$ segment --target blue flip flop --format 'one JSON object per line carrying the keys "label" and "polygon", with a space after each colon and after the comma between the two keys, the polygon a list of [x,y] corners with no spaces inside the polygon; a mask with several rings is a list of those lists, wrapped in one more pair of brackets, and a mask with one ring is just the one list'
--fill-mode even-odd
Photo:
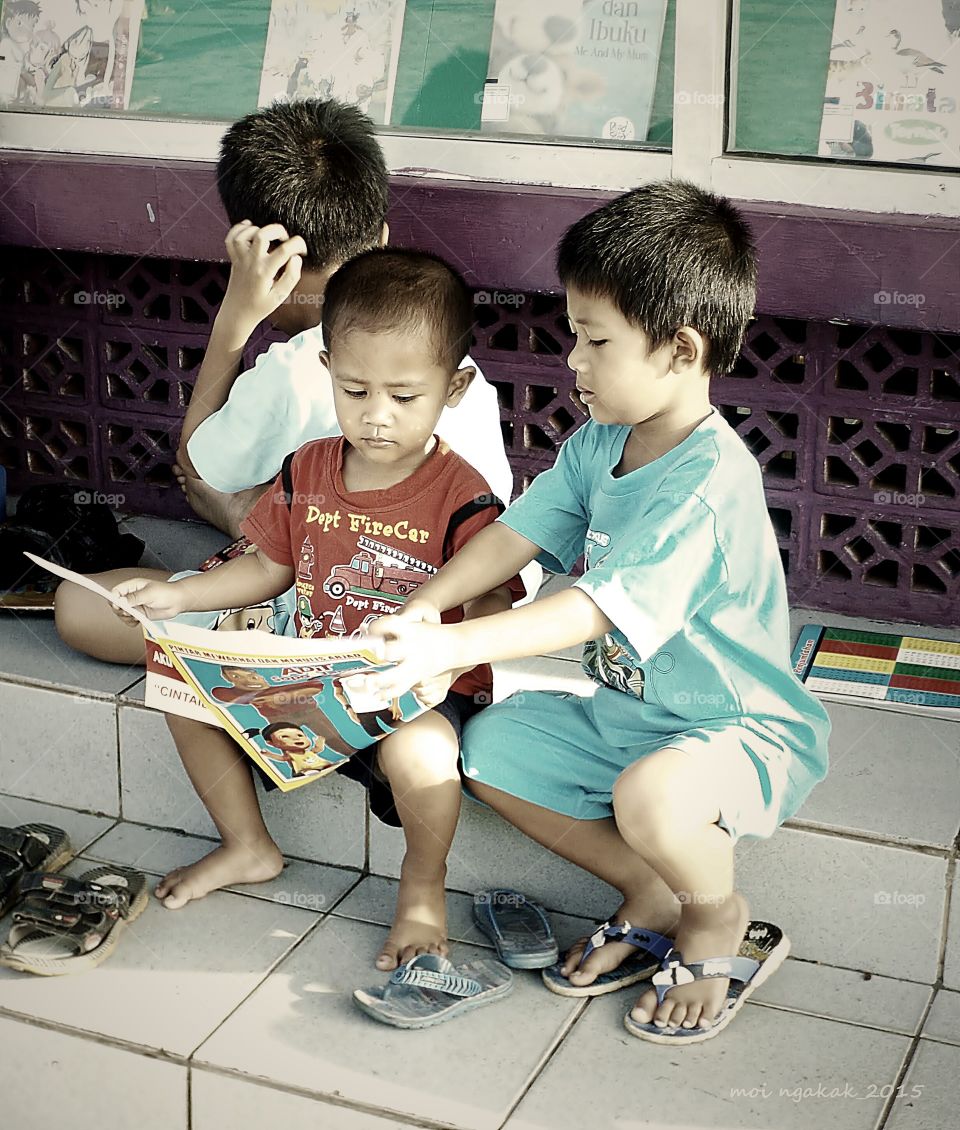
{"label": "blue flip flop", "polygon": [[378,1021],[397,1028],[416,1029],[433,1026],[464,1012],[502,998],[512,991],[513,984],[511,971],[500,962],[486,958],[475,959],[456,967],[444,957],[431,953],[417,956],[393,971],[386,985],[354,990],[353,998],[358,1007]]}
{"label": "blue flip flop", "polygon": [[763,922],[750,922],[737,955],[684,963],[679,951],[673,951],[663,961],[661,970],[652,978],[659,1005],[673,987],[715,977],[729,978],[726,1000],[712,1025],[689,1028],[679,1027],[662,1027],[652,1023],[640,1023],[633,1019],[630,1011],[624,1016],[624,1025],[631,1034],[647,1041],[662,1044],[694,1044],[713,1038],[729,1025],[748,998],[784,961],[790,950],[790,943],[777,926]]}
{"label": "blue flip flop", "polygon": [[478,928],[493,941],[499,957],[508,967],[520,969],[540,969],[557,961],[559,949],[550,924],[543,907],[512,889],[493,889],[479,892],[474,898],[473,917]]}
{"label": "blue flip flop", "polygon": [[595,950],[610,942],[621,942],[634,946],[637,951],[626,958],[617,968],[600,974],[590,985],[574,986],[561,971],[561,961],[542,970],[542,978],[547,988],[560,995],[575,997],[592,997],[614,992],[648,978],[660,968],[662,962],[673,949],[674,941],[654,931],[633,927],[627,922],[615,924],[608,921],[599,926],[587,942],[578,969]]}

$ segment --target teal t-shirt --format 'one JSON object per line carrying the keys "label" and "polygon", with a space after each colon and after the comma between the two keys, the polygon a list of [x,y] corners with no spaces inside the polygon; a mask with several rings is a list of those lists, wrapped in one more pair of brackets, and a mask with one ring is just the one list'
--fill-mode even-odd
{"label": "teal t-shirt", "polygon": [[829,720],[823,707],[801,684],[791,669],[787,596],[777,542],[767,511],[759,465],[716,410],[679,445],[655,461],[619,478],[613,475],[631,428],[587,422],[563,445],[554,468],[542,473],[499,520],[542,548],[539,559],[546,568],[568,573],[582,552],[588,569],[574,584],[590,596],[617,628],[583,647],[583,668],[599,687],[588,708],[600,732],[623,747],[654,737],[734,722],[763,739],[748,749],[765,784],[765,764],[772,756],[783,762],[789,786],[781,800],[781,820],[792,814],[826,770]]}

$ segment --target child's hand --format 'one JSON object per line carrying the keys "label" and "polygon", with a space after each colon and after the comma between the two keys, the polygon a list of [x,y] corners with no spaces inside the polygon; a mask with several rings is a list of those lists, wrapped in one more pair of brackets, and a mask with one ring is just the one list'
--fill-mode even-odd
{"label": "child's hand", "polygon": [[454,680],[454,672],[446,672],[431,679],[418,683],[411,688],[413,693],[419,702],[430,709],[443,702]]}
{"label": "child's hand", "polygon": [[[290,237],[282,224],[270,224],[260,229],[245,219],[230,229],[225,242],[231,265],[230,275],[220,314],[234,320],[245,340],[259,322],[274,312],[290,295],[300,279],[303,259],[307,251],[305,242],[301,236]],[[277,244],[271,251],[271,243]]]}
{"label": "child's hand", "polygon": [[376,621],[370,625],[370,634],[380,636],[385,642],[385,660],[398,664],[393,669],[365,676],[363,689],[384,699],[396,698],[412,688],[431,684],[441,676],[448,676],[459,667],[452,627],[430,623],[425,620],[419,622],[398,613]]}
{"label": "child's hand", "polygon": [[[147,618],[161,620],[175,616],[186,610],[186,604],[181,591],[177,585],[162,581],[154,581],[143,578],[132,578],[117,585],[111,591],[112,595],[124,597],[129,604],[136,608]],[[127,624],[136,627],[137,621],[116,605],[112,605],[116,615]]]}

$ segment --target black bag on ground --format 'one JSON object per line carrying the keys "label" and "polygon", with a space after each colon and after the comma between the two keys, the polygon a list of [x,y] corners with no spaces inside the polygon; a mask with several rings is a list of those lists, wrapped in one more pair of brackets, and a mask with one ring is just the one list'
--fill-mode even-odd
{"label": "black bag on ground", "polygon": [[49,584],[51,575],[25,558],[22,554],[27,551],[81,573],[90,573],[137,565],[145,544],[134,535],[120,532],[116,519],[107,505],[92,500],[89,493],[66,485],[50,484],[29,487],[19,498],[14,516],[0,525],[0,590],[5,591],[35,584]]}

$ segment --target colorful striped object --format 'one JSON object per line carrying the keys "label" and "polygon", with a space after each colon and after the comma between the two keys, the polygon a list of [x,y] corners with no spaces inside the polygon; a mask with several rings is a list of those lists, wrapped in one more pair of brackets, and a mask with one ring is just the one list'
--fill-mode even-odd
{"label": "colorful striped object", "polygon": [[808,623],[801,630],[792,657],[795,674],[811,691],[825,698],[858,699],[904,708],[932,708],[939,713],[960,712],[960,643],[908,636],[835,628]]}

